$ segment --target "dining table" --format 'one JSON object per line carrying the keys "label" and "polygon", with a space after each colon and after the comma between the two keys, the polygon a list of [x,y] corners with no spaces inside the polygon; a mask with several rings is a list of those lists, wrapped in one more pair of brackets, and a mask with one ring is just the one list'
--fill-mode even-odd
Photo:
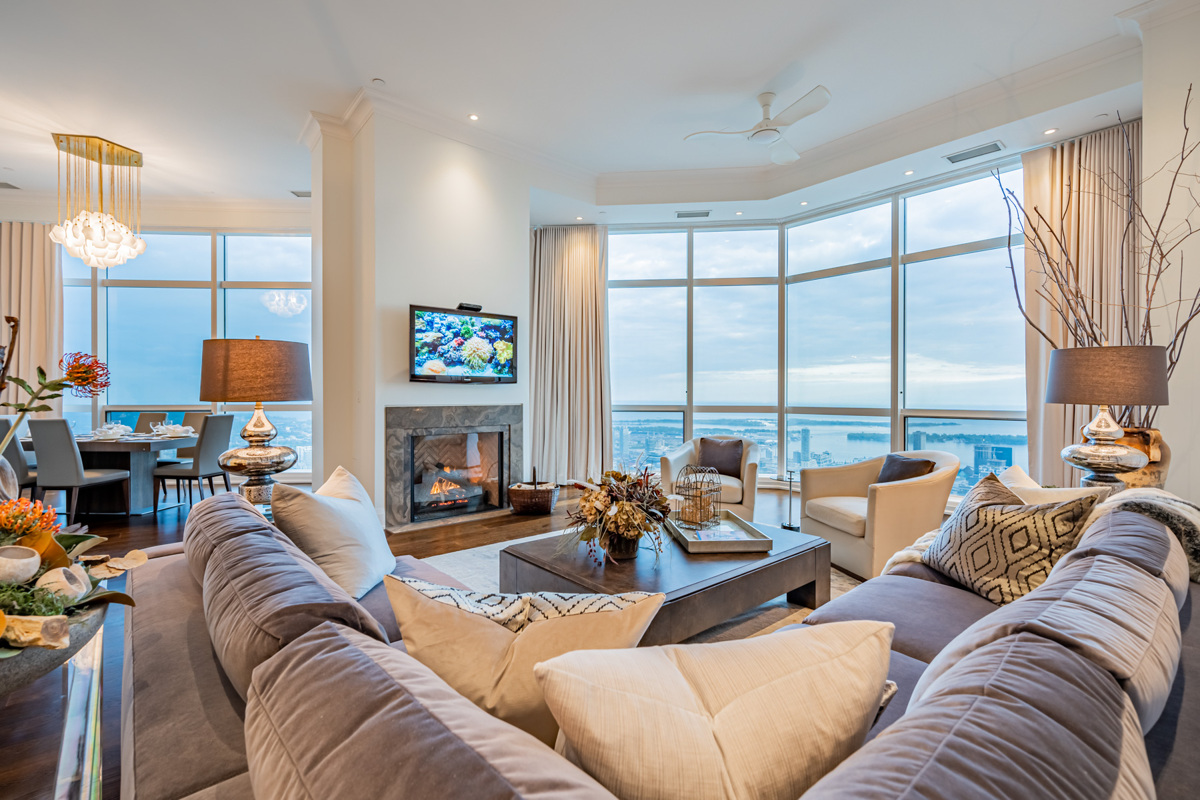
{"label": "dining table", "polygon": [[[154,471],[163,452],[197,446],[198,436],[171,436],[152,434],[131,434],[114,439],[98,438],[88,434],[79,434],[75,439],[85,469],[98,468],[110,468],[123,469],[129,471],[128,498],[122,497],[122,483],[117,482],[99,485],[88,489],[88,512],[111,513],[124,513],[127,506],[130,514],[143,515],[153,513],[155,488]],[[31,438],[21,439],[24,450],[34,450]]]}

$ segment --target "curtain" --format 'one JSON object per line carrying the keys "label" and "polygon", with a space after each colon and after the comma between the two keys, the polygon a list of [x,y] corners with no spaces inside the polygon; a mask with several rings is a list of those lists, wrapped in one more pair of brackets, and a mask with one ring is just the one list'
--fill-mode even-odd
{"label": "curtain", "polygon": [[[47,237],[51,226],[36,223],[0,222],[0,315],[18,317],[20,324],[17,347],[12,359],[10,373],[36,385],[36,368],[42,365],[51,376],[59,376],[58,365],[63,353],[63,288],[58,249]],[[0,396],[0,402],[10,402],[28,397],[17,386],[10,384]],[[0,346],[9,346],[8,327],[5,323],[0,339]],[[61,398],[47,402],[56,410],[51,415],[55,417],[61,408]]]}
{"label": "curtain", "polygon": [[607,228],[602,226],[546,226],[532,232],[531,260],[532,294],[530,466],[537,468],[538,480],[552,480],[558,483],[597,477],[612,459],[611,408],[607,346]]}
{"label": "curtain", "polygon": [[[1092,312],[1110,338],[1110,345],[1130,344],[1122,319],[1121,279],[1119,266],[1124,248],[1126,292],[1124,301],[1132,308],[1138,305],[1139,290],[1133,267],[1137,260],[1137,237],[1124,237],[1127,219],[1123,187],[1126,181],[1140,184],[1141,120],[1126,124],[1124,134],[1118,126],[1024,154],[1024,206],[1031,217],[1035,209],[1060,230]],[[1061,461],[1060,449],[1079,439],[1079,429],[1095,415],[1091,407],[1044,403],[1050,346],[1033,328],[1026,326],[1027,409],[1030,475],[1045,485],[1069,486],[1078,482],[1081,473]],[[1075,346],[1064,323],[1036,293],[1046,290],[1037,252],[1031,247],[1025,249],[1025,296],[1028,315],[1061,347]]]}

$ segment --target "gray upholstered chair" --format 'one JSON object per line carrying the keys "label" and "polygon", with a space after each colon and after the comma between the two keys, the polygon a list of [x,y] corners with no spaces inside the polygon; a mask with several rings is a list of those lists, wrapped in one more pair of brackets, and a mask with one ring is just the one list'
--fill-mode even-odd
{"label": "gray upholstered chair", "polygon": [[158,510],[159,498],[167,480],[176,480],[177,492],[180,481],[186,481],[188,490],[188,504],[192,503],[192,480],[196,481],[203,500],[203,481],[207,478],[211,494],[215,494],[214,478],[219,475],[223,477],[227,492],[232,489],[229,477],[218,464],[218,458],[228,447],[231,438],[234,414],[205,415],[199,424],[198,442],[194,449],[195,453],[191,461],[157,467],[153,473],[156,481],[155,502],[155,511]]}
{"label": "gray upholstered chair", "polygon": [[154,425],[162,424],[166,421],[167,415],[165,412],[140,412],[137,419],[134,429],[134,433],[151,433]]}
{"label": "gray upholstered chair", "polygon": [[68,491],[67,513],[68,525],[73,524],[78,506],[80,489],[93,489],[98,486],[118,482],[123,484],[121,491],[125,501],[125,511],[129,514],[129,474],[127,470],[108,468],[84,469],[78,447],[68,421],[63,419],[45,419],[41,420],[30,420],[29,425],[35,449],[38,456],[37,485],[36,492],[39,497],[51,489]]}
{"label": "gray upholstered chair", "polygon": [[[191,461],[196,455],[196,447],[177,448],[174,458],[160,458],[157,462],[158,467],[173,465]],[[204,418],[211,415],[211,411],[191,411],[185,412],[181,424],[185,427],[190,427],[195,431],[199,432]],[[162,481],[161,486],[162,497],[166,498],[166,482]],[[179,493],[179,481],[176,481],[177,497]]]}
{"label": "gray upholstered chair", "polygon": [[[17,437],[13,437],[2,456],[8,461],[16,476],[20,490],[30,488],[31,497],[36,493],[37,475],[36,469],[31,468],[26,453]],[[11,427],[13,421],[11,417],[0,417],[0,441],[6,436]]]}

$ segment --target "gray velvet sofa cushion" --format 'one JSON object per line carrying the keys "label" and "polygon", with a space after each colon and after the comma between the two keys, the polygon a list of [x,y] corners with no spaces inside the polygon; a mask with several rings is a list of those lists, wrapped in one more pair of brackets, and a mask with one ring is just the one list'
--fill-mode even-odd
{"label": "gray velvet sofa cushion", "polygon": [[[612,799],[612,795],[582,771],[531,736],[485,713],[450,687],[425,666],[396,649],[338,625],[326,622],[289,645],[255,672],[247,712],[246,728],[251,780],[257,800],[304,798],[420,798],[426,800],[513,798]],[[339,697],[355,702],[330,702]]]}
{"label": "gray velvet sofa cushion", "polygon": [[1051,574],[1073,563],[1093,556],[1108,555],[1122,559],[1165,581],[1175,598],[1177,608],[1181,607],[1187,595],[1190,580],[1187,558],[1176,536],[1165,525],[1144,515],[1129,511],[1115,511],[1101,517],[1086,530],[1075,548],[1060,560]]}
{"label": "gray velvet sofa cushion", "polygon": [[213,647],[230,681],[241,696],[246,697],[253,670],[287,644],[325,621],[332,620],[360,631],[382,642],[388,642],[386,634],[371,614],[335,583],[310,559],[286,539],[267,536],[251,535],[225,540],[212,551],[204,577],[203,590],[204,614]]}
{"label": "gray velvet sofa cushion", "polygon": [[256,508],[237,493],[228,492],[201,501],[190,510],[184,530],[183,547],[186,554],[189,569],[197,584],[203,584],[205,569],[213,550],[224,541],[234,538],[254,535],[272,537],[283,537],[282,533],[269,522]]}
{"label": "gray velvet sofa cushion", "polygon": [[951,671],[942,676],[906,714],[810,789],[804,800],[858,798],[924,798],[940,800],[1053,797],[1067,800],[1144,799],[1154,798],[1152,778],[1136,714],[1126,694],[1109,674],[1084,658],[1055,643],[1032,634],[1020,634],[990,644],[964,657]]}
{"label": "gray velvet sofa cushion", "polygon": [[[385,582],[381,581],[366,594],[357,600],[379,623],[387,635],[389,640],[394,642],[402,637],[385,588]],[[420,560],[406,555],[396,557],[396,567],[392,574],[401,577],[411,577],[439,585],[465,589],[470,589],[453,578]]]}
{"label": "gray velvet sofa cushion", "polygon": [[956,636],[975,622],[998,609],[997,605],[971,592],[932,582],[903,576],[884,575],[872,579],[817,609],[804,620],[808,624],[855,620],[874,620],[894,623],[896,630],[891,649],[928,664]]}
{"label": "gray velvet sofa cushion", "polygon": [[200,586],[192,579],[184,555],[156,558],[127,574],[127,589],[138,605],[125,611],[125,660],[121,700],[121,797],[147,799],[184,797],[233,779],[247,771],[243,727],[244,703],[226,677],[213,651],[205,620]]}
{"label": "gray velvet sofa cushion", "polygon": [[255,800],[249,775],[247,772],[187,796],[184,800]]}
{"label": "gray velvet sofa cushion", "polygon": [[1187,598],[1180,612],[1180,622],[1182,634],[1182,657],[1171,692],[1158,721],[1146,736],[1145,740],[1159,800],[1195,800],[1200,782],[1200,760],[1197,756],[1197,744],[1200,740],[1200,621],[1196,613],[1200,606],[1200,584],[1190,583]]}
{"label": "gray velvet sofa cushion", "polygon": [[1113,556],[1098,556],[1078,561],[1059,571],[1043,586],[974,624],[948,645],[930,664],[913,695],[912,704],[920,703],[923,693],[968,654],[989,643],[1020,632],[1030,632],[1056,642],[1076,652],[1114,676],[1129,694],[1145,732],[1153,726],[1166,703],[1175,674],[1181,647],[1179,617],[1172,594],[1161,580]]}
{"label": "gray velvet sofa cushion", "polygon": [[948,576],[930,567],[922,562],[902,562],[894,566],[885,574],[914,578],[944,585],[968,591],[964,586]]}

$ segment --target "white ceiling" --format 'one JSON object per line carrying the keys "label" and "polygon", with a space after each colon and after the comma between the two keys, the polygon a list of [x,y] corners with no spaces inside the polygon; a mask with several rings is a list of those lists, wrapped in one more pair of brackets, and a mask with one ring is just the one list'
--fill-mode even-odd
{"label": "white ceiling", "polygon": [[754,95],[768,89],[778,93],[777,110],[821,82],[834,93],[829,107],[788,132],[799,151],[823,147],[924,106],[947,101],[1058,57],[1122,36],[1113,15],[1135,4],[1132,0],[1009,0],[1003,4],[970,0],[806,0],[728,0],[568,2],[561,0],[336,0],[207,0],[199,3],[59,0],[5,4],[0,52],[0,178],[29,191],[54,191],[56,175],[51,131],[99,135],[145,152],[144,191],[150,197],[281,199],[309,186],[309,156],[297,138],[310,110],[340,114],[359,88],[380,77],[396,101],[457,122],[474,112],[481,130],[591,174],[767,166],[766,150],[733,136],[681,141],[693,129],[749,127],[759,117]]}

